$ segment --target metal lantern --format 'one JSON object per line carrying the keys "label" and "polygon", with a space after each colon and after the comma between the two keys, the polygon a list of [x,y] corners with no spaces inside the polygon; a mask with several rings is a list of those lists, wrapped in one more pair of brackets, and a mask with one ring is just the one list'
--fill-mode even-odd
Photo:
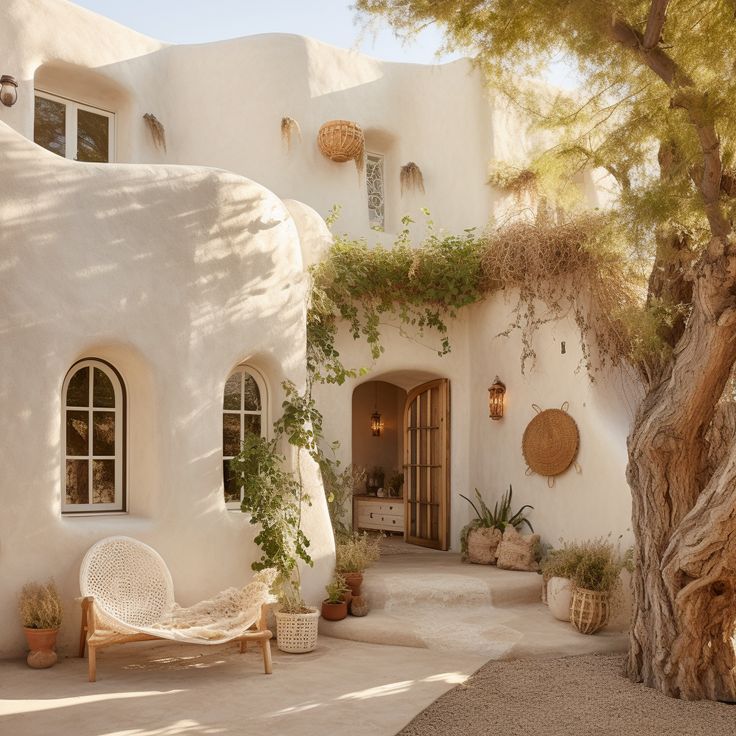
{"label": "metal lantern", "polygon": [[371,419],[370,423],[372,435],[377,437],[381,436],[382,430],[384,425],[382,419],[381,414],[377,411],[373,411],[375,412],[371,415]]}
{"label": "metal lantern", "polygon": [[17,92],[18,84],[15,78],[9,75],[2,75],[0,78],[0,102],[7,107],[12,107],[17,101]]}
{"label": "metal lantern", "polygon": [[504,410],[504,398],[506,390],[505,384],[496,376],[494,382],[489,388],[489,415],[492,420],[499,420],[503,418]]}

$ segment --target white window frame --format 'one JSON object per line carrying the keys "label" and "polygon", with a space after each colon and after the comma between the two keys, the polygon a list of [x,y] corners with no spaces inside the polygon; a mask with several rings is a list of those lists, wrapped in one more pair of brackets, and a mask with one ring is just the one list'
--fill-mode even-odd
{"label": "white window frame", "polygon": [[[374,228],[378,228],[385,230],[387,220],[386,191],[385,158],[383,154],[372,152],[366,152],[366,191],[369,227]],[[368,181],[368,167],[370,161],[379,164],[380,168],[381,198],[382,220],[375,219],[372,215],[373,212],[370,206],[370,191]]]}
{"label": "white window frame", "polygon": [[[76,161],[78,152],[77,146],[78,118],[77,112],[81,110],[91,112],[108,118],[109,122],[108,149],[108,163],[114,163],[116,159],[116,131],[115,127],[116,117],[114,112],[86,104],[41,90],[36,88],[35,96],[61,103],[65,105],[65,134],[66,138],[65,153],[65,158]],[[35,137],[35,113],[34,115],[34,139]]]}
{"label": "white window frame", "polygon": [[[269,415],[269,397],[268,386],[264,376],[259,370],[248,364],[239,364],[228,375],[222,391],[222,406],[221,415],[230,414],[238,415],[240,419],[240,445],[242,446],[245,435],[244,416],[261,416],[261,436],[268,439],[270,426]],[[241,400],[241,405],[239,410],[224,408],[225,386],[232,376],[238,373],[242,373],[240,390]],[[244,377],[246,373],[253,378],[260,393],[261,405],[261,411],[244,410]],[[226,509],[240,511],[243,497],[243,491],[241,486],[239,501],[225,501]],[[231,460],[236,456],[224,455],[224,442],[222,449],[223,473],[221,498],[225,499],[224,461]],[[221,421],[221,437],[222,435],[222,419]]]}
{"label": "white window frame", "polygon": [[[112,365],[100,359],[88,358],[79,361],[72,366],[65,377],[62,390],[61,425],[61,510],[63,515],[110,513],[126,512],[127,452],[127,396],[122,377]],[[111,503],[66,504],[66,461],[75,459],[88,461],[88,493],[93,494],[93,460],[111,459],[115,461],[115,500]],[[67,424],[67,411],[87,411],[89,415],[88,436],[88,444],[89,454],[85,456],[68,456],[66,450]],[[93,416],[95,412],[115,412],[115,456],[99,456],[93,454],[94,427]],[[85,407],[67,406],[67,392],[70,381],[77,372],[85,367],[89,368],[88,388],[89,406]],[[93,403],[94,368],[101,370],[112,383],[115,399],[115,408],[94,408]]]}

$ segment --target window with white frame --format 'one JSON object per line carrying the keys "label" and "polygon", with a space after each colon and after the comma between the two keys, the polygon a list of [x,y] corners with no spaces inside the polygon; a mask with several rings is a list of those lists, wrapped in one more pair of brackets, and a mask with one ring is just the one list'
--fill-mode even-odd
{"label": "window with white frame", "polygon": [[225,501],[228,508],[239,509],[242,499],[242,488],[237,482],[230,469],[230,462],[240,451],[247,432],[266,437],[268,424],[267,409],[267,393],[266,384],[261,374],[250,366],[240,365],[231,373],[225,384],[223,404],[223,477]]}
{"label": "window with white frame", "polygon": [[67,375],[63,387],[63,412],[62,449],[64,460],[64,485],[62,497],[62,512],[66,514],[114,511],[125,511],[126,497],[126,442],[126,397],[122,379],[116,369],[106,362],[95,359],[85,359],[75,364]]}
{"label": "window with white frame", "polygon": [[370,227],[385,228],[385,199],[384,176],[384,158],[381,154],[368,153],[366,157],[366,175],[369,221]]}
{"label": "window with white frame", "polygon": [[115,125],[115,117],[114,113],[41,91],[37,91],[35,95],[34,140],[38,145],[65,158],[86,162],[114,162]]}

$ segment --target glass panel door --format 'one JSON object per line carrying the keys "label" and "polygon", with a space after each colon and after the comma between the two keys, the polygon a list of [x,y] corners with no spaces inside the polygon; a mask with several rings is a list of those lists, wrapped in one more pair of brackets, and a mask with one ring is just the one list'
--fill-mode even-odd
{"label": "glass panel door", "polygon": [[36,95],[35,99],[34,142],[46,149],[63,157],[66,157],[66,106],[63,102],[42,97]]}

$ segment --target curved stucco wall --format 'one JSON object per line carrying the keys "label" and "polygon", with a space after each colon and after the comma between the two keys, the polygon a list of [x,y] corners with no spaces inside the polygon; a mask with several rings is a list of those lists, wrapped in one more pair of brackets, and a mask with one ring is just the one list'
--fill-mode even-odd
{"label": "curved stucco wall", "polygon": [[[475,514],[459,494],[471,495],[477,487],[491,504],[512,484],[514,508],[531,503],[530,520],[545,542],[556,546],[560,541],[610,536],[614,542],[622,534],[621,549],[632,544],[630,492],[625,478],[626,456],[626,435],[641,393],[632,377],[619,370],[598,373],[592,383],[582,367],[579,331],[571,317],[542,325],[534,336],[537,361],[522,374],[520,358],[522,352],[521,335],[515,330],[507,337],[500,336],[514,320],[515,292],[497,294],[480,304],[465,310],[449,325],[450,354],[438,356],[439,340],[429,332],[409,343],[394,326],[382,325],[382,342],[386,350],[375,363],[364,345],[342,330],[336,345],[346,366],[371,368],[369,374],[340,386],[320,386],[318,396],[325,413],[324,432],[327,440],[340,439],[340,459],[350,463],[353,425],[345,406],[349,406],[355,386],[372,379],[384,380],[408,389],[436,376],[451,380],[451,545],[459,552],[460,530]],[[579,473],[573,468],[556,478],[551,489],[546,478],[527,474],[520,444],[525,427],[535,415],[532,403],[546,409],[559,407],[569,401],[569,411],[580,430]],[[488,417],[488,389],[497,374],[506,385],[505,416],[500,422]],[[369,433],[369,413],[357,425]]]}
{"label": "curved stucco wall", "polygon": [[[325,216],[334,204],[343,207],[339,226],[356,235],[369,234],[365,179],[351,162],[337,165],[319,153],[315,138],[322,123],[333,118],[355,119],[365,129],[369,149],[385,154],[386,232],[396,232],[405,213],[417,217],[421,207],[429,208],[435,221],[452,230],[484,225],[499,214],[503,202],[486,183],[490,159],[524,160],[537,141],[518,114],[485,90],[480,72],[467,60],[430,66],[384,62],[307,38],[283,34],[269,34],[199,45],[170,46],[143,36],[64,0],[9,0],[0,7],[0,46],[3,50],[2,73],[14,74],[20,82],[19,101],[11,110],[0,106],[0,120],[32,139],[34,81],[43,89],[118,111],[118,160],[123,162],[192,164],[223,168],[254,179],[283,197],[303,201]],[[423,170],[426,193],[400,192],[399,168],[412,160]],[[167,153],[155,148],[141,116],[153,112],[166,127]],[[289,151],[280,138],[281,117],[293,116],[301,125],[302,141],[294,140]]]}
{"label": "curved stucco wall", "polygon": [[[0,123],[0,333],[2,337],[0,401],[5,419],[0,428],[2,514],[0,518],[0,620],[15,621],[15,598],[24,581],[54,577],[60,585],[68,612],[63,642],[73,641],[79,614],[73,606],[80,560],[91,543],[109,534],[130,534],[153,545],[169,563],[180,602],[187,603],[248,579],[257,551],[246,515],[226,510],[222,494],[222,394],[227,373],[243,359],[259,367],[268,379],[271,415],[280,410],[282,379],[304,384],[305,283],[298,231],[284,204],[264,187],[227,172],[190,167],[77,164],[46,153]],[[111,361],[122,372],[129,398],[128,428],[129,514],[73,518],[61,516],[62,465],[60,455],[61,389],[64,376],[75,361],[90,355]],[[305,575],[307,599],[317,601],[332,564],[332,541],[324,496],[316,473],[308,473],[311,505],[306,523],[317,568]],[[9,625],[0,634],[0,656],[21,650],[20,629]]]}

